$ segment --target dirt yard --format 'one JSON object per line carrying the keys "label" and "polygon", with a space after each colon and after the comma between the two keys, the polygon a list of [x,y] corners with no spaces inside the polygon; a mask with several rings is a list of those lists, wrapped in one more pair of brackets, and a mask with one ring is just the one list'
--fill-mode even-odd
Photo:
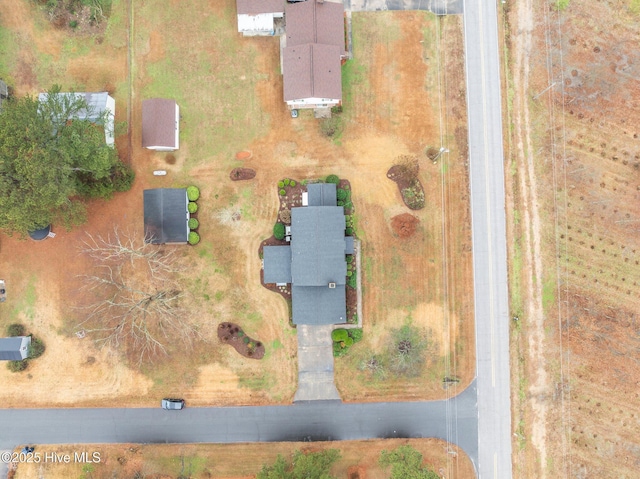
{"label": "dirt yard", "polygon": [[640,271],[640,170],[639,57],[636,45],[640,32],[637,2],[572,0],[558,3],[559,8],[534,0],[511,6],[505,26],[513,68],[509,94],[513,99],[510,118],[514,126],[510,140],[512,247],[512,311],[521,318],[513,330],[512,348],[515,445],[515,477],[608,477],[635,477],[640,466],[640,444],[636,432],[640,426],[639,351]]}
{"label": "dirt yard", "polygon": [[[0,328],[18,320],[47,342],[47,353],[19,376],[0,367],[3,401],[12,407],[61,406],[109,406],[116,396],[122,405],[151,406],[164,396],[184,397],[190,405],[289,403],[295,393],[297,370],[295,331],[289,327],[287,305],[281,297],[260,286],[257,244],[270,235],[278,205],[274,184],[282,178],[318,178],[334,173],[351,180],[359,235],[363,240],[365,340],[337,365],[339,387],[346,400],[407,399],[446,397],[463,388],[472,379],[474,367],[470,232],[466,171],[466,123],[460,18],[441,19],[419,12],[354,14],[356,60],[345,68],[345,98],[341,132],[332,138],[323,134],[319,123],[306,111],[293,120],[283,104],[277,38],[241,38],[235,31],[235,2],[179,2],[182,14],[177,17],[150,1],[134,5],[130,79],[128,65],[129,20],[126,2],[115,1],[109,23],[101,38],[69,37],[46,22],[32,2],[21,2],[0,18],[2,38],[16,40],[0,56],[3,72],[18,94],[36,93],[58,81],[64,88],[108,90],[117,98],[117,121],[131,119],[131,138],[124,134],[116,140],[121,157],[130,159],[138,175],[132,190],[109,201],[90,204],[88,224],[68,232],[54,226],[57,237],[40,243],[1,236],[0,258],[10,297],[0,310]],[[191,271],[184,288],[192,296],[191,313],[202,325],[202,338],[189,348],[172,347],[170,356],[137,370],[119,352],[96,349],[89,336],[81,340],[73,334],[87,300],[77,277],[94,267],[77,249],[86,232],[107,235],[114,227],[142,234],[142,189],[184,186],[194,183],[202,190],[198,214],[202,242],[195,248],[181,247]],[[380,347],[389,331],[409,315],[429,334],[431,360],[422,378],[418,382],[398,381],[369,385],[364,376],[347,383],[358,363],[358,348]],[[421,180],[426,190],[427,206],[415,215],[421,219],[415,234],[405,239],[394,236],[390,218],[407,212],[395,185],[384,176],[397,156],[409,153],[421,157]],[[175,98],[181,107],[181,149],[173,154],[153,153],[140,147],[141,100],[155,96]],[[259,361],[240,357],[234,349],[217,343],[216,327],[222,321],[232,321],[265,346],[266,356]],[[257,174],[251,181],[233,182],[228,178],[232,168],[252,168]],[[434,164],[423,155],[426,147],[444,145],[451,151]],[[443,376],[460,378],[458,388],[442,389]],[[246,149],[251,157],[239,162],[235,154]],[[165,178],[151,175],[156,168],[169,171]],[[130,80],[132,104],[128,107]]]}
{"label": "dirt yard", "polygon": [[342,457],[329,472],[336,477],[354,479],[382,479],[388,477],[388,471],[377,465],[381,450],[392,450],[401,445],[409,444],[422,453],[424,462],[442,475],[454,479],[467,479],[475,477],[472,464],[464,452],[439,440],[433,439],[411,440],[393,440],[328,442],[311,445],[307,443],[283,443],[216,445],[128,445],[124,444],[111,446],[100,445],[72,446],[44,446],[37,449],[41,454],[48,452],[66,453],[72,456],[77,452],[100,453],[100,463],[86,465],[78,464],[22,464],[18,468],[14,479],[27,479],[37,477],[46,477],[52,479],[66,479],[70,477],[83,477],[97,479],[117,477],[137,477],[135,473],[143,473],[144,477],[171,478],[179,477],[230,479],[247,479],[255,476],[265,464],[273,464],[279,454],[288,457],[296,450],[307,452],[317,452],[325,448],[339,449]]}

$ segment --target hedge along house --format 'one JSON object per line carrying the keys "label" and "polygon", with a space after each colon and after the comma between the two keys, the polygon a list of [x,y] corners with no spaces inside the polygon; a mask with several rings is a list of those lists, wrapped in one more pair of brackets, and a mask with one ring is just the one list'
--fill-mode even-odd
{"label": "hedge along house", "polygon": [[283,18],[285,7],[285,0],[237,0],[237,12],[238,32],[243,34],[243,36],[271,36],[276,34],[276,25],[277,19]]}
{"label": "hedge along house", "polygon": [[174,151],[179,149],[179,134],[180,112],[179,107],[174,100],[155,98],[142,101],[142,146],[145,148],[158,151]]}
{"label": "hedge along house", "polygon": [[263,247],[264,283],[291,284],[293,324],[315,325],[339,324],[347,322],[346,309],[346,275],[347,271],[346,254],[353,254],[353,238],[345,236],[345,225],[344,207],[337,205],[336,184],[308,184],[307,206],[291,208],[291,240],[288,246],[267,246]]}
{"label": "hedge along house", "polygon": [[[69,120],[77,119],[82,120],[89,120],[96,124],[103,126],[105,134],[105,140],[106,144],[113,147],[115,138],[114,126],[115,118],[115,100],[106,92],[61,92],[56,95],[67,96],[71,99],[82,99],[87,103],[87,108],[77,111]],[[39,102],[46,102],[48,97],[48,93],[40,93],[38,98]]]}
{"label": "hedge along house", "polygon": [[328,108],[342,104],[342,94],[341,64],[347,55],[345,48],[344,8],[342,3],[326,2],[315,0],[309,0],[304,2],[294,3],[287,3],[285,10],[286,32],[282,57],[284,88],[284,99],[290,109],[309,108]]}
{"label": "hedge along house", "polygon": [[153,244],[187,244],[189,232],[188,221],[189,217],[187,192],[185,188],[161,188],[155,189],[143,190],[144,204],[144,226],[145,242]]}
{"label": "hedge along house", "polygon": [[29,353],[29,348],[31,344],[31,336],[15,336],[17,337],[0,338],[0,360],[9,360],[18,361],[26,359]]}

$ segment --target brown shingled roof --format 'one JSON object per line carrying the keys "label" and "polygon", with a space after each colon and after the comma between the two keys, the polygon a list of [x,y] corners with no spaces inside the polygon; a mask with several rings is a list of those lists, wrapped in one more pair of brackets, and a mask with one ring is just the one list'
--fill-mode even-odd
{"label": "brown shingled roof", "polygon": [[155,98],[142,101],[142,147],[160,146],[161,147],[176,148],[176,102],[172,100]]}
{"label": "brown shingled roof", "polygon": [[286,47],[283,54],[284,100],[289,101],[309,98],[342,99],[340,47],[333,45],[306,44]]}
{"label": "brown shingled roof", "polygon": [[286,28],[286,46],[293,46],[314,43],[339,46],[342,55],[345,51],[344,12],[343,4],[330,2],[319,3],[314,0],[309,0],[303,2],[286,4],[285,12]]}
{"label": "brown shingled roof", "polygon": [[279,13],[284,12],[284,8],[285,0],[237,0],[237,15],[243,14],[254,15],[268,13]]}

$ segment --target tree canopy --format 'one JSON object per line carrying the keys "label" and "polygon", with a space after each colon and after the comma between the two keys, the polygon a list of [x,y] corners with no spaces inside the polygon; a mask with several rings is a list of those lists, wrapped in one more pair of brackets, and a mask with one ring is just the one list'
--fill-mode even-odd
{"label": "tree canopy", "polygon": [[130,188],[133,178],[133,172],[119,160],[115,149],[106,144],[103,129],[90,119],[76,119],[80,111],[91,111],[85,100],[79,96],[61,95],[59,87],[55,86],[48,92],[46,102],[30,96],[9,99],[3,103],[0,118],[0,228],[10,233],[17,232],[23,234],[46,226],[54,222],[61,222],[67,227],[84,221],[86,214],[83,198],[109,198],[114,191],[123,191]]}
{"label": "tree canopy", "polygon": [[334,476],[329,474],[329,469],[340,457],[339,451],[335,449],[329,449],[314,453],[310,453],[306,454],[299,451],[295,452],[290,462],[283,457],[279,455],[275,463],[269,467],[265,465],[260,473],[259,472],[255,479],[334,479]]}
{"label": "tree canopy", "polygon": [[406,445],[399,447],[392,451],[382,451],[379,461],[380,465],[385,466],[391,466],[391,474],[390,479],[440,479],[439,475],[429,467],[422,465],[423,457],[421,453],[410,446]]}

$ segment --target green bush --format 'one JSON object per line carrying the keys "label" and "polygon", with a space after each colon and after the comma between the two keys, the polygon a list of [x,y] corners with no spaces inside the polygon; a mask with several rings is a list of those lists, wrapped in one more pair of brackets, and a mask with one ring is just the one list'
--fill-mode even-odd
{"label": "green bush", "polygon": [[337,201],[337,206],[343,206],[345,205],[344,201],[340,200]]}
{"label": "green bush", "polygon": [[121,192],[129,191],[130,190],[135,179],[135,171],[129,166],[123,163],[119,163],[114,167],[114,171],[112,177],[112,182],[114,191]]}
{"label": "green bush", "polygon": [[290,181],[292,181],[288,178],[284,179],[284,186],[288,186],[290,185]]}
{"label": "green bush", "polygon": [[24,336],[26,331],[25,326],[19,323],[12,323],[14,324],[10,324],[7,328],[7,335],[10,337],[20,336]]}
{"label": "green bush", "polygon": [[348,277],[346,282],[348,286],[355,289],[357,286],[357,280],[356,275],[351,275],[353,276]]}
{"label": "green bush", "polygon": [[187,187],[187,196],[190,202],[191,201],[197,201],[200,195],[200,191],[198,187],[192,185],[192,186]]}
{"label": "green bush", "polygon": [[7,368],[12,372],[19,372],[23,371],[27,368],[28,364],[28,360],[22,360],[18,361],[9,361],[7,364]]}
{"label": "green bush", "polygon": [[352,255],[347,255],[346,258],[346,262],[349,264],[353,263],[354,259],[354,256]]}
{"label": "green bush", "polygon": [[353,275],[353,271],[349,270],[347,270],[346,275],[347,277],[351,277]]}
{"label": "green bush", "polygon": [[353,328],[355,329],[350,329],[348,334],[352,339],[354,343],[360,342],[363,336],[363,332],[362,328]]}
{"label": "green bush", "polygon": [[331,334],[332,340],[335,342],[341,342],[345,341],[348,337],[348,333],[346,329],[334,329]]}
{"label": "green bush", "polygon": [[349,337],[347,337],[344,341],[344,347],[347,348],[353,345],[354,343],[354,342],[353,338]]}
{"label": "green bush", "polygon": [[337,185],[338,184],[340,180],[338,176],[334,174],[333,174],[326,176],[326,183],[332,183]]}
{"label": "green bush", "polygon": [[198,208],[197,203],[193,202],[189,202],[188,205],[188,211],[191,215],[192,214],[196,213]]}
{"label": "green bush", "polygon": [[291,187],[295,187],[296,185],[296,181],[292,180],[291,179],[290,185]]}
{"label": "green bush", "polygon": [[279,190],[279,195],[281,196],[285,196],[286,194],[286,190],[282,189]]}
{"label": "green bush", "polygon": [[337,199],[343,201],[347,199],[347,191],[341,188],[338,188],[337,191]]}
{"label": "green bush", "polygon": [[40,357],[45,351],[46,347],[42,340],[32,335],[31,338],[31,344],[29,348],[28,357],[30,359],[34,359]]}
{"label": "green bush", "polygon": [[69,22],[69,27],[73,29],[77,28],[78,24],[78,22],[77,20],[73,20]]}
{"label": "green bush", "polygon": [[278,182],[278,188],[281,189],[285,186],[284,180],[283,182],[282,180]]}
{"label": "green bush", "polygon": [[348,226],[345,230],[345,232],[346,236],[350,236],[353,235],[353,228],[349,227]]}
{"label": "green bush", "polygon": [[200,238],[199,234],[194,231],[190,231],[188,237],[188,243],[191,245],[195,245],[199,243],[200,242]]}
{"label": "green bush", "polygon": [[237,334],[238,337],[244,337],[244,333],[243,331],[239,331]]}
{"label": "green bush", "polygon": [[273,230],[273,234],[276,239],[280,240],[284,239],[285,235],[285,225],[282,223],[275,223]]}
{"label": "green bush", "polygon": [[303,179],[301,182],[302,185],[305,186],[308,184],[308,180],[307,179]]}
{"label": "green bush", "polygon": [[250,338],[245,336],[243,339],[243,343],[246,344],[248,344],[250,342]]}
{"label": "green bush", "polygon": [[199,221],[195,218],[190,218],[188,221],[188,225],[189,229],[194,230],[198,228],[199,226]]}

